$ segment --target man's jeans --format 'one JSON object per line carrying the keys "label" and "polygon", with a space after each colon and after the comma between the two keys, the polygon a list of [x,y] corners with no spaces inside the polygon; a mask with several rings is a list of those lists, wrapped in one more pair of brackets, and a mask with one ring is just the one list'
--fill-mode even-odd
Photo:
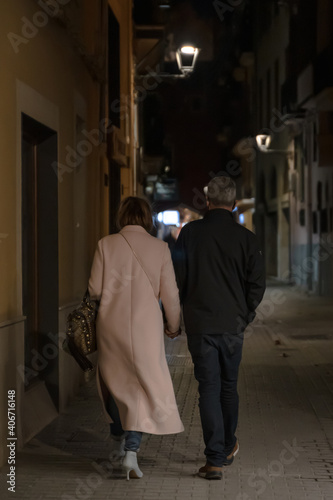
{"label": "man's jeans", "polygon": [[226,458],[232,451],[236,443],[235,433],[238,421],[238,404],[239,400],[237,390],[238,371],[242,355],[243,334],[193,335],[187,334],[188,345],[194,365],[194,373],[199,385],[199,407],[205,445],[205,454],[209,463],[214,466],[221,467]]}
{"label": "man's jeans", "polygon": [[142,437],[142,433],[137,431],[124,431],[121,423],[118,408],[113,398],[110,394],[106,406],[107,411],[113,421],[110,425],[110,432],[112,436],[121,437],[124,433],[125,441],[125,451],[136,451],[139,449]]}

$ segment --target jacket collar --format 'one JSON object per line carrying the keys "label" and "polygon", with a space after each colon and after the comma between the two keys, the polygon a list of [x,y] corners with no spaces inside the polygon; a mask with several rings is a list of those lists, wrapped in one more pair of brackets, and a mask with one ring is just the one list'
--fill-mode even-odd
{"label": "jacket collar", "polygon": [[208,210],[204,216],[205,220],[206,218],[225,217],[229,217],[233,218],[232,212],[226,209],[222,208],[216,208],[209,210]]}

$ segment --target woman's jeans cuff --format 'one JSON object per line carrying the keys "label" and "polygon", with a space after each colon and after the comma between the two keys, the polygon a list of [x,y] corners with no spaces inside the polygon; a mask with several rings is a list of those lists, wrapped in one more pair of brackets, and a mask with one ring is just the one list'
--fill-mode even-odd
{"label": "woman's jeans cuff", "polygon": [[125,436],[125,448],[124,446],[125,451],[135,451],[135,452],[139,450],[142,438],[142,432],[134,431],[126,431]]}

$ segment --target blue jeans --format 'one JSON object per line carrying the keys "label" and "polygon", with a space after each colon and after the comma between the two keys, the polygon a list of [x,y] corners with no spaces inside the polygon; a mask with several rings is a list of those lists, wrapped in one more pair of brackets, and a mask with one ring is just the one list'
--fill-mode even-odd
{"label": "blue jeans", "polygon": [[199,407],[204,441],[206,446],[205,451],[207,462],[214,466],[221,467],[227,457],[233,449],[237,439],[235,435],[238,421],[238,407],[239,401],[237,389],[238,371],[242,355],[243,335],[218,334],[193,335],[187,334],[188,346],[194,365],[194,373],[199,385]]}
{"label": "blue jeans", "polygon": [[136,451],[139,449],[142,437],[142,433],[137,431],[125,431],[123,430],[119,414],[118,407],[110,393],[106,405],[107,411],[113,421],[110,425],[110,432],[112,436],[119,437],[125,435],[125,451]]}

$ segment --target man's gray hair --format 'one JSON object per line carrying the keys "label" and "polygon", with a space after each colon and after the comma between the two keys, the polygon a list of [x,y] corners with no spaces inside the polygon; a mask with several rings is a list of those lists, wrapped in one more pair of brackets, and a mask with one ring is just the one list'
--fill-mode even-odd
{"label": "man's gray hair", "polygon": [[211,204],[217,207],[222,206],[232,207],[235,201],[236,197],[236,185],[234,181],[229,177],[223,176],[214,177],[208,184],[205,190],[207,198]]}

